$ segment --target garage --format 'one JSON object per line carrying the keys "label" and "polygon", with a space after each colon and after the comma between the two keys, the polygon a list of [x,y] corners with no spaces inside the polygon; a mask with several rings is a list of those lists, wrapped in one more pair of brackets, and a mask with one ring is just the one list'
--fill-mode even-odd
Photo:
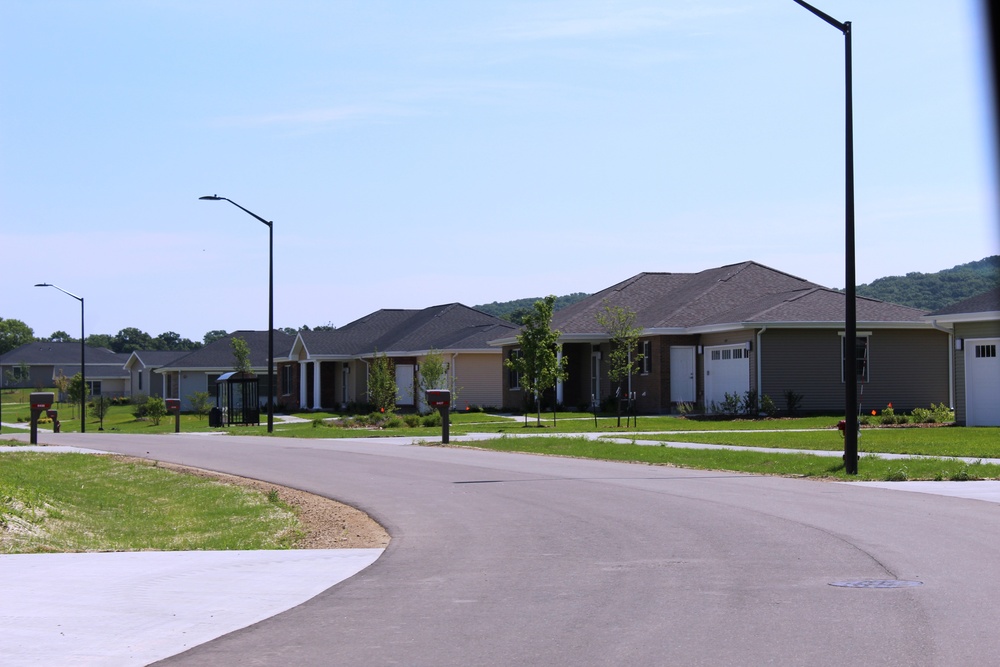
{"label": "garage", "polygon": [[704,382],[706,411],[712,411],[712,405],[721,406],[726,399],[726,394],[734,394],[741,399],[750,388],[750,357],[749,344],[741,343],[736,345],[708,346],[704,348],[704,359],[705,375]]}
{"label": "garage", "polygon": [[966,397],[966,425],[971,426],[1000,426],[1000,359],[997,355],[997,351],[1000,346],[1000,337],[991,339],[966,339],[965,344]]}

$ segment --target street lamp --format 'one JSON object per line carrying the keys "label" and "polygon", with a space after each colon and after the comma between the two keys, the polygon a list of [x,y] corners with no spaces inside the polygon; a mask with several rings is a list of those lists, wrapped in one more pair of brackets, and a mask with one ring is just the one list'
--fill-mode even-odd
{"label": "street lamp", "polygon": [[66,294],[79,301],[81,306],[81,332],[80,336],[81,348],[81,377],[82,381],[81,404],[81,433],[85,433],[86,419],[86,400],[88,392],[86,383],[85,364],[85,352],[84,315],[84,298],[69,292],[55,285],[47,283],[35,284],[35,287],[52,287]]}
{"label": "street lamp", "polygon": [[222,200],[227,201],[267,226],[269,230],[269,285],[268,348],[268,386],[267,409],[267,433],[273,433],[273,399],[275,390],[274,385],[274,352],[273,299],[273,221],[268,221],[238,204],[230,199],[216,195],[199,197],[200,200],[217,201]]}
{"label": "street lamp", "polygon": [[845,313],[844,353],[845,408],[844,453],[845,473],[855,476],[858,472],[857,340],[856,335],[857,320],[856,307],[854,186],[853,151],[851,22],[840,22],[802,0],[794,1],[843,33],[845,41],[846,130],[845,134],[846,148],[846,162],[845,285],[846,298]]}

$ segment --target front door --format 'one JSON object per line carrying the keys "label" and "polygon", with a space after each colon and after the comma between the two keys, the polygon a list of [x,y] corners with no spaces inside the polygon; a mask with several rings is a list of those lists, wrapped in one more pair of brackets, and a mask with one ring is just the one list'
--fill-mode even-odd
{"label": "front door", "polygon": [[694,403],[696,399],[695,358],[695,346],[670,346],[670,402],[675,403]]}
{"label": "front door", "polygon": [[397,391],[396,404],[401,405],[410,406],[414,405],[414,365],[410,364],[395,364],[395,370]]}

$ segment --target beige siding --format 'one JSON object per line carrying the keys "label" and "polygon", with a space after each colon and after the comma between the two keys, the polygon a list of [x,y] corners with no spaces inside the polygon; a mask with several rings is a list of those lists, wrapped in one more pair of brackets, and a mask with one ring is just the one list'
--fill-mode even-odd
{"label": "beige siding", "polygon": [[455,379],[455,391],[457,395],[453,408],[461,411],[470,406],[482,406],[499,407],[504,403],[501,384],[504,372],[501,355],[497,353],[463,353],[453,357],[445,355],[445,362],[452,364],[452,369]]}

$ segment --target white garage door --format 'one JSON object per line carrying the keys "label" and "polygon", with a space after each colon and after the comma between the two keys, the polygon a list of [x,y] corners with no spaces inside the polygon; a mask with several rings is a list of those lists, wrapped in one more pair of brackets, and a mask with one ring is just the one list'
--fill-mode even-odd
{"label": "white garage door", "polygon": [[705,401],[706,409],[710,410],[713,403],[720,405],[724,402],[726,393],[736,394],[741,400],[750,387],[750,353],[745,344],[724,346],[712,346],[704,348],[705,385]]}
{"label": "white garage door", "polygon": [[970,426],[1000,426],[1000,361],[997,352],[1000,347],[1000,339],[966,339],[965,344],[966,388],[966,423]]}

